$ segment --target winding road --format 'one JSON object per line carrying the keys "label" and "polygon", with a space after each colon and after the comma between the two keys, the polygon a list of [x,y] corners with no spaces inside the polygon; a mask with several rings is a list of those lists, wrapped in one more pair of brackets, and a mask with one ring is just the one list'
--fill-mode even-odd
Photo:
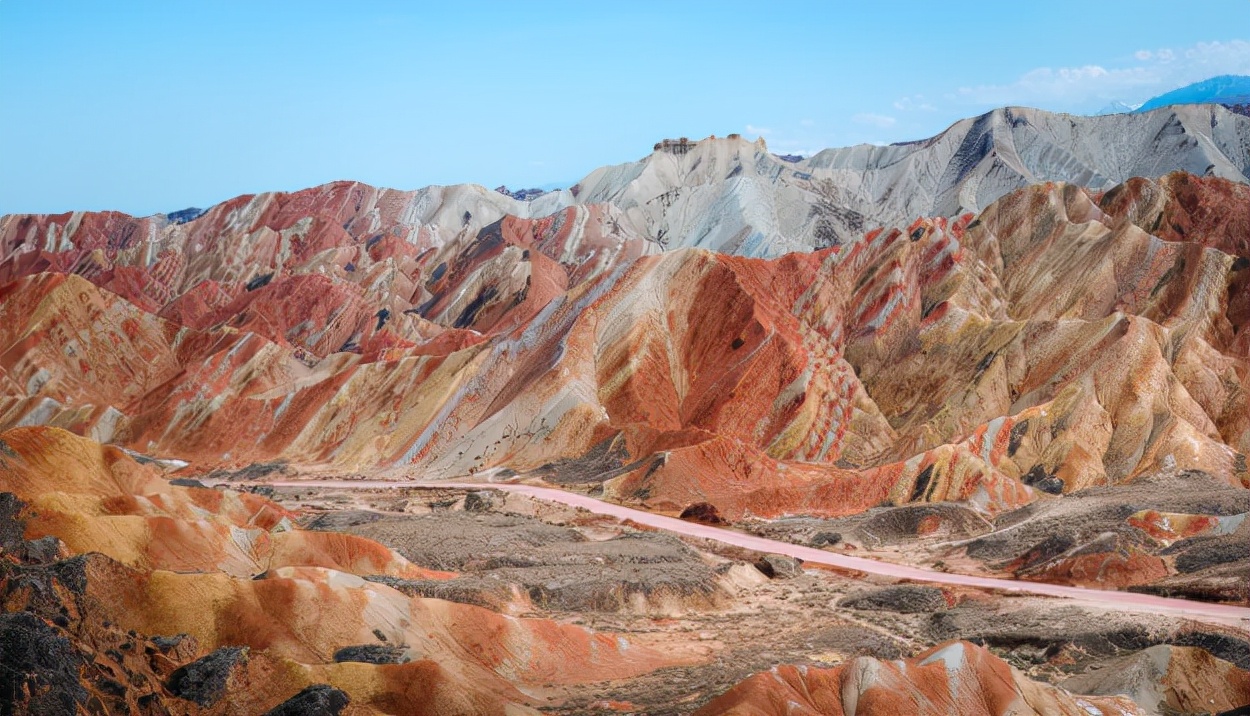
{"label": "winding road", "polygon": [[1234,625],[1244,628],[1250,627],[1250,608],[1133,593],[948,573],[847,555],[751,535],[731,529],[697,523],[635,509],[560,489],[513,483],[486,483],[366,480],[305,480],[293,481],[254,482],[249,484],[289,488],[376,489],[401,488],[449,489],[495,489],[584,509],[596,514],[614,517],[685,536],[710,540],[755,551],[785,555],[807,562],[901,579],[1071,599],[1093,607],[1116,611],[1174,615]]}

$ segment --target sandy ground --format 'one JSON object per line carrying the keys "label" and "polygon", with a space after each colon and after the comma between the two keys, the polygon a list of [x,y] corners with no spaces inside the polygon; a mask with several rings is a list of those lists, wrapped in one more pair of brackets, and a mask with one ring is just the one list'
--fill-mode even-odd
{"label": "sandy ground", "polygon": [[[681,536],[715,541],[756,552],[781,554],[809,563],[898,579],[1009,592],[1018,592],[1070,599],[1084,606],[1113,611],[1162,614],[1219,622],[1233,626],[1250,627],[1250,608],[1159,597],[1153,595],[1095,589],[958,574],[852,556],[765,538],[721,527],[697,523],[634,509],[573,492],[531,485],[506,483],[495,484],[364,481],[320,481],[320,489],[377,489],[428,488],[468,490],[486,487],[579,508],[598,514],[670,532]],[[290,481],[269,483],[276,487],[303,487],[306,483]]]}
{"label": "sandy ground", "polygon": [[[1036,679],[1057,683],[1158,643],[1203,646],[1224,659],[1250,668],[1250,625],[1242,608],[950,574],[861,559],[638,511],[572,493],[523,485],[415,484],[325,480],[276,482],[256,489],[274,490],[274,498],[304,514],[307,526],[369,535],[417,561],[462,573],[455,590],[436,594],[430,584],[400,585],[413,593],[476,603],[515,615],[539,615],[628,635],[640,642],[707,655],[699,666],[665,669],[627,681],[601,683],[545,693],[551,713],[582,714],[615,712],[689,713],[741,679],[780,663],[831,665],[861,654],[894,659],[958,637],[982,643]],[[804,560],[802,567],[768,576],[756,565],[765,554],[790,554]]]}

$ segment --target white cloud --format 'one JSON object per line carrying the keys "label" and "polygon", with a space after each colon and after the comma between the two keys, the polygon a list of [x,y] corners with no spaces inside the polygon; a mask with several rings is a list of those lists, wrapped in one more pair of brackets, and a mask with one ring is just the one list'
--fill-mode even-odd
{"label": "white cloud", "polygon": [[852,116],[852,121],[861,124],[869,125],[882,128],[893,126],[897,121],[894,117],[879,114],[869,113],[859,113]]}
{"label": "white cloud", "polygon": [[748,123],[745,127],[747,133],[753,134],[759,136],[765,136],[771,134],[772,130],[768,128],[756,126]]}
{"label": "white cloud", "polygon": [[962,87],[948,97],[964,104],[993,105],[1025,104],[1055,109],[1088,109],[1111,100],[1139,101],[1193,82],[1221,74],[1250,74],[1250,42],[1242,40],[1201,43],[1183,49],[1138,50],[1129,61],[1116,66],[1089,65],[1057,68],[1044,67],[1031,70],[1009,84]]}
{"label": "white cloud", "polygon": [[924,95],[919,94],[903,97],[893,102],[893,107],[897,110],[906,112],[913,111],[933,111],[937,108],[928,101]]}

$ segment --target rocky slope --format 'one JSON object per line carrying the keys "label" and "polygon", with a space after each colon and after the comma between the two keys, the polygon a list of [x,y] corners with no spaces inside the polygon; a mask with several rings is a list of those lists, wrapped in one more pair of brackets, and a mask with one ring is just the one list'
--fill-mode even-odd
{"label": "rocky slope", "polygon": [[[1151,615],[1099,613],[1046,599],[992,596],[970,590],[882,584],[746,553],[709,554],[673,537],[492,491],[346,492],[308,481],[298,488],[254,494],[165,479],[159,466],[54,428],[18,428],[0,436],[0,713],[67,713],[344,715],[389,714],[818,713],[1030,713],[1153,713],[1192,713],[1245,700],[1250,635],[1232,627]],[[771,663],[801,661],[728,686]],[[961,632],[995,650],[950,639]]]}
{"label": "rocky slope", "polygon": [[1098,670],[1065,680],[1060,688],[1034,682],[984,648],[967,642],[955,642],[930,649],[910,659],[885,661],[863,656],[831,669],[783,665],[744,680],[697,712],[702,715],[767,716],[783,714],[801,716],[840,716],[844,714],[991,715],[999,714],[1085,716],[1089,715],[1236,713],[1250,703],[1250,673],[1196,648],[1159,645],[1110,662]]}
{"label": "rocky slope", "polygon": [[309,713],[302,701],[333,703],[313,713],[338,713],[350,700],[349,714],[531,714],[558,686],[633,677],[660,667],[699,662],[698,651],[670,646],[662,650],[620,636],[540,619],[519,619],[467,604],[409,596],[388,583],[453,579],[456,574],[421,568],[376,542],[348,534],[299,530],[284,507],[252,494],[170,484],[154,466],[141,464],[119,451],[53,428],[20,428],[0,434],[0,595],[5,671],[0,706],[4,713],[198,713],[225,714]]}
{"label": "rocky slope", "polygon": [[1083,716],[1095,713],[1118,716],[1142,713],[1130,699],[1082,697],[1030,681],[1013,668],[984,649],[963,641],[930,650],[905,661],[884,662],[865,656],[831,669],[782,666],[744,681],[698,712],[703,715],[764,716],[791,714],[798,716],[848,716],[852,714],[912,714],[930,716],[956,713],[969,716],[995,716],[999,714]]}
{"label": "rocky slope", "polygon": [[[693,711],[752,670],[796,662],[731,690],[707,709],[769,714],[792,701],[819,712],[853,703],[940,711],[972,701],[987,713],[1083,709],[1068,693],[1031,679],[1089,661],[1088,643],[1041,633],[1078,627],[1059,609],[1038,623],[1036,603],[1000,624],[962,601],[993,603],[996,596],[907,591],[838,593],[777,555],[708,555],[673,537],[570,517],[555,526],[490,511],[486,496],[453,498],[470,516],[405,504],[315,515],[250,493],[204,487],[238,478],[361,474],[533,480],[702,521],[733,524],[826,547],[975,573],[1247,603],[1250,466],[1250,195],[1246,120],[1212,107],[1086,121],[1003,109],[917,145],[827,153],[792,163],[740,139],[663,143],[645,161],[596,171],[573,189],[524,201],[473,186],[398,192],[343,182],[292,193],[239,197],[184,221],[106,213],[0,217],[0,468],[4,660],[0,692],[31,713],[86,709],[156,713],[522,713],[549,707],[576,713],[633,708],[607,697],[624,693]],[[1194,635],[1191,625],[1135,622],[1104,638],[1133,680],[1064,671],[1107,712],[1198,707],[1178,696],[1216,687],[1235,706],[1250,657],[1244,633]],[[836,669],[803,671],[822,652],[779,643],[777,633],[807,645],[805,611],[784,611],[792,590],[759,586],[792,578],[810,588],[804,606],[838,620]],[[711,639],[689,637],[709,624],[723,633],[772,645],[710,666]],[[889,615],[864,627],[855,613],[934,611],[928,623]],[[754,610],[755,624],[724,626],[720,610]],[[1157,646],[1213,649],[1215,662],[1187,652],[1134,653]],[[579,622],[627,623],[626,612],[658,620],[596,631]],[[890,643],[854,661],[846,643]],[[948,641],[999,639],[996,654]],[[671,631],[665,618],[705,614]],[[767,613],[788,613],[789,627],[771,625]]]}
{"label": "rocky slope", "polygon": [[1250,175],[1250,122],[1220,105],[1188,105],[1139,114],[1092,117],[1057,114],[1026,108],[1004,108],[958,122],[942,133],[926,140],[885,146],[862,145],[825,151],[793,163],[767,153],[761,142],[753,146],[734,139],[660,143],[655,154],[640,161],[596,170],[574,187],[577,202],[609,202],[666,248],[699,247],[749,256],[770,257],[789,251],[809,251],[853,240],[872,228],[904,226],[921,216],[950,217],[981,210],[1009,192],[1042,181],[1061,181],[1103,191],[1135,176],[1156,177],[1175,170],[1245,182]]}
{"label": "rocky slope", "polygon": [[[594,252],[597,267],[613,254],[596,238],[632,239],[651,251],[695,247],[763,259],[858,240],[867,230],[906,226],[919,217],[952,217],[981,210],[1009,192],[1037,182],[1058,181],[1104,191],[1133,177],[1156,178],[1173,170],[1250,182],[1250,119],[1219,105],[1179,105],[1137,114],[1088,117],[1018,107],[1004,108],[958,122],[932,138],[886,146],[864,145],[826,150],[806,158],[770,154],[763,140],[751,142],[740,137],[664,140],[641,160],[596,169],[567,190],[508,192],[467,185],[401,191],[343,182],[289,195],[269,193],[235,198],[203,212],[197,209],[138,219],[115,213],[3,218],[0,257],[19,251],[102,248],[108,256],[101,265],[91,266],[100,257],[62,256],[56,267],[109,272],[117,248],[141,249],[130,265],[161,266],[160,287],[148,287],[151,299],[163,305],[165,290],[179,296],[204,281],[208,262],[229,263],[214,272],[213,281],[251,281],[290,260],[343,245],[345,235],[366,242],[373,260],[394,254],[396,239],[417,249],[403,252],[410,259],[476,231],[506,216],[543,220],[560,232],[601,245],[582,248],[582,257]],[[223,287],[211,284],[196,291],[194,303],[220,304]],[[323,255],[323,261],[341,266],[360,263],[358,252]],[[245,251],[224,234],[246,236],[258,245],[258,255]],[[577,246],[568,246],[558,260],[577,263]],[[122,286],[131,272],[122,271],[112,282]],[[164,255],[175,246],[182,258]]]}
{"label": "rocky slope", "polygon": [[[0,293],[0,424],[53,424],[138,451],[190,460],[197,470],[283,463],[341,471],[396,466],[436,478],[505,467],[560,484],[590,484],[611,498],[676,512],[704,503],[727,520],[795,514],[836,518],[887,504],[960,502],[989,518],[1059,494],[1128,483],[1154,473],[1197,469],[1238,490],[1250,483],[1250,393],[1250,302],[1250,186],[1175,172],[1156,181],[1136,179],[1100,194],[1068,184],[1040,184],[1013,192],[974,217],[926,219],[820,251],[759,260],[693,249],[651,253],[649,242],[612,224],[613,205],[571,208],[545,220],[507,217],[478,228],[471,217],[453,235],[405,234],[395,218],[410,199],[349,184],[241,200],[171,229],[110,215],[5,218]],[[1151,581],[1171,576],[1170,568],[1150,569]]]}
{"label": "rocky slope", "polygon": [[1078,693],[1128,695],[1147,710],[1160,713],[1229,712],[1250,704],[1250,673],[1216,657],[1201,649],[1159,645],[1117,660],[1095,671],[1065,680],[1063,687]]}
{"label": "rocky slope", "polygon": [[920,216],[950,216],[966,211],[977,212],[1009,192],[1042,181],[1061,181],[1104,191],[1133,177],[1156,177],[1175,170],[1245,182],[1250,175],[1250,145],[1245,118],[1217,105],[1185,105],[1136,114],[1090,117],[1056,114],[1024,108],[1006,108],[961,121],[936,138],[908,144],[827,150],[804,162],[807,166],[830,170],[833,185],[861,198],[868,216],[889,226]]}

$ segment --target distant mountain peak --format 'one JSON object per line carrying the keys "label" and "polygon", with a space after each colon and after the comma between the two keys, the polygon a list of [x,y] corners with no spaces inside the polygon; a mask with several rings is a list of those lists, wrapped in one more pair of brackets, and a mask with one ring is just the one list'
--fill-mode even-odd
{"label": "distant mountain peak", "polygon": [[1142,112],[1167,106],[1182,104],[1220,104],[1229,106],[1250,104],[1250,76],[1242,75],[1220,75],[1176,89],[1153,98],[1140,105],[1135,111]]}
{"label": "distant mountain peak", "polygon": [[1141,103],[1133,104],[1125,102],[1121,100],[1113,100],[1095,113],[1098,116],[1104,116],[1108,115],[1130,113],[1138,110],[1142,105]]}

